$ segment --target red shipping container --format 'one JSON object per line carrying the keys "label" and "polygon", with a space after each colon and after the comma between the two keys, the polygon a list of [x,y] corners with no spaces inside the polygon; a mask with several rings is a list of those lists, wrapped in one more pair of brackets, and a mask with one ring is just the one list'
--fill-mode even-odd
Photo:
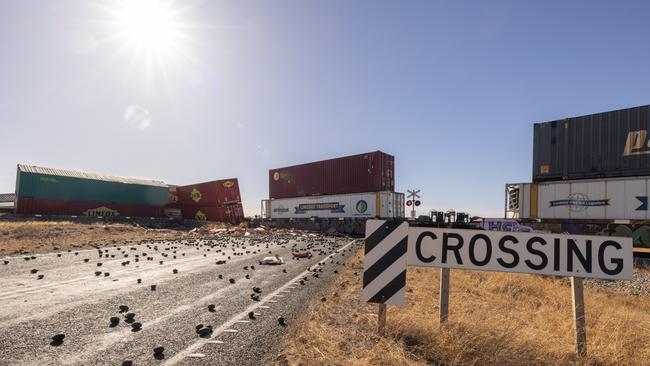
{"label": "red shipping container", "polygon": [[325,195],[384,191],[394,191],[394,156],[379,151],[369,153],[344,157],[269,170],[269,198],[274,199],[298,197],[316,195]]}
{"label": "red shipping container", "polygon": [[239,187],[237,177],[231,179],[227,179],[176,187],[176,194],[180,203],[184,206],[216,206],[233,203],[237,203],[241,202]]}
{"label": "red shipping container", "polygon": [[92,201],[77,201],[42,199],[38,199],[26,197],[18,197],[15,212],[17,214],[33,215],[37,214],[46,215],[60,215],[102,217],[164,217],[164,208],[158,206],[138,205],[119,203]]}
{"label": "red shipping container", "polygon": [[184,219],[204,221],[221,222],[226,222],[234,224],[237,224],[244,220],[244,216],[243,209],[240,203],[235,204],[216,206],[205,206],[185,205],[181,208]]}

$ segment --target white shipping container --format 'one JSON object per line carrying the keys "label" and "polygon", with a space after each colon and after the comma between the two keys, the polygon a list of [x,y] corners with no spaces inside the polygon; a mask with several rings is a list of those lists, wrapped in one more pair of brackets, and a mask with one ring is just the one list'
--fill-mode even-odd
{"label": "white shipping container", "polygon": [[648,198],[650,191],[650,176],[638,177],[597,179],[517,184],[506,185],[506,217],[511,218],[565,219],[578,220],[637,220],[650,221]]}
{"label": "white shipping container", "polygon": [[291,218],[310,218],[314,217],[323,218],[393,218],[404,217],[404,194],[395,192],[384,191],[378,192],[359,193],[336,195],[313,196],[267,200],[263,202],[263,215],[272,219]]}

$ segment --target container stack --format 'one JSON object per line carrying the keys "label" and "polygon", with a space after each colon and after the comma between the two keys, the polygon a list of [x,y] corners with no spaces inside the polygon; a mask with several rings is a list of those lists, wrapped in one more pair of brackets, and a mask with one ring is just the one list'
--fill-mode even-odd
{"label": "container stack", "polygon": [[585,222],[612,222],[618,220],[650,221],[649,207],[650,185],[650,105],[637,107],[541,123],[534,124],[533,183],[506,184],[506,218],[554,220],[562,222],[580,221]]}
{"label": "container stack", "polygon": [[404,194],[394,192],[394,157],[379,151],[269,170],[269,199],[262,202],[262,215],[267,218],[276,219],[311,219],[322,218],[326,219],[361,218],[395,218],[404,216]]}
{"label": "container stack", "polygon": [[132,216],[137,217],[162,217],[165,204],[168,200],[168,186],[162,181],[120,177],[79,172],[19,164],[17,168],[16,201],[15,214],[64,215],[102,217]]}
{"label": "container stack", "polygon": [[244,218],[238,182],[237,178],[233,178],[181,186],[176,186],[173,192],[170,190],[170,197],[174,197],[177,202],[168,204],[168,207],[179,207],[182,213],[183,218],[206,221],[237,223],[241,222]]}

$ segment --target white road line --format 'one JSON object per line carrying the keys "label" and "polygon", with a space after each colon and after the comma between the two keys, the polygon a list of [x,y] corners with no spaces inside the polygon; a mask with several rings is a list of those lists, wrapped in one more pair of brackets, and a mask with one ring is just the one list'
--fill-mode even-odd
{"label": "white road line", "polygon": [[225,333],[236,333],[239,331],[235,329],[226,329],[222,331]]}
{"label": "white road line", "polygon": [[209,340],[204,343],[213,344],[222,344],[225,342],[218,340]]}
{"label": "white road line", "polygon": [[[244,311],[232,317],[227,321],[213,331],[212,338],[219,336],[221,333],[228,329],[240,319],[246,316],[250,312],[262,307],[264,303],[269,302],[271,298],[287,288],[293,283],[297,281],[309,272],[305,270],[260,301],[247,307]],[[205,344],[205,340],[202,339],[197,341],[164,362],[163,365],[175,365],[189,355],[193,353]],[[319,263],[325,262],[333,256],[356,242],[356,240],[353,240],[337,250],[320,261]]]}

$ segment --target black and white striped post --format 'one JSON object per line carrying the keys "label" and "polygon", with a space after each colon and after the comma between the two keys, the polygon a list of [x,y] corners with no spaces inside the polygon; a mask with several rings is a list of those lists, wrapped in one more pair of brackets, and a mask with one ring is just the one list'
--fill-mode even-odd
{"label": "black and white striped post", "polygon": [[378,320],[378,333],[383,336],[384,330],[387,304],[403,304],[406,283],[407,247],[408,231],[409,227],[407,222],[380,220],[367,220],[366,225],[366,232],[362,299],[367,302],[379,303]]}

